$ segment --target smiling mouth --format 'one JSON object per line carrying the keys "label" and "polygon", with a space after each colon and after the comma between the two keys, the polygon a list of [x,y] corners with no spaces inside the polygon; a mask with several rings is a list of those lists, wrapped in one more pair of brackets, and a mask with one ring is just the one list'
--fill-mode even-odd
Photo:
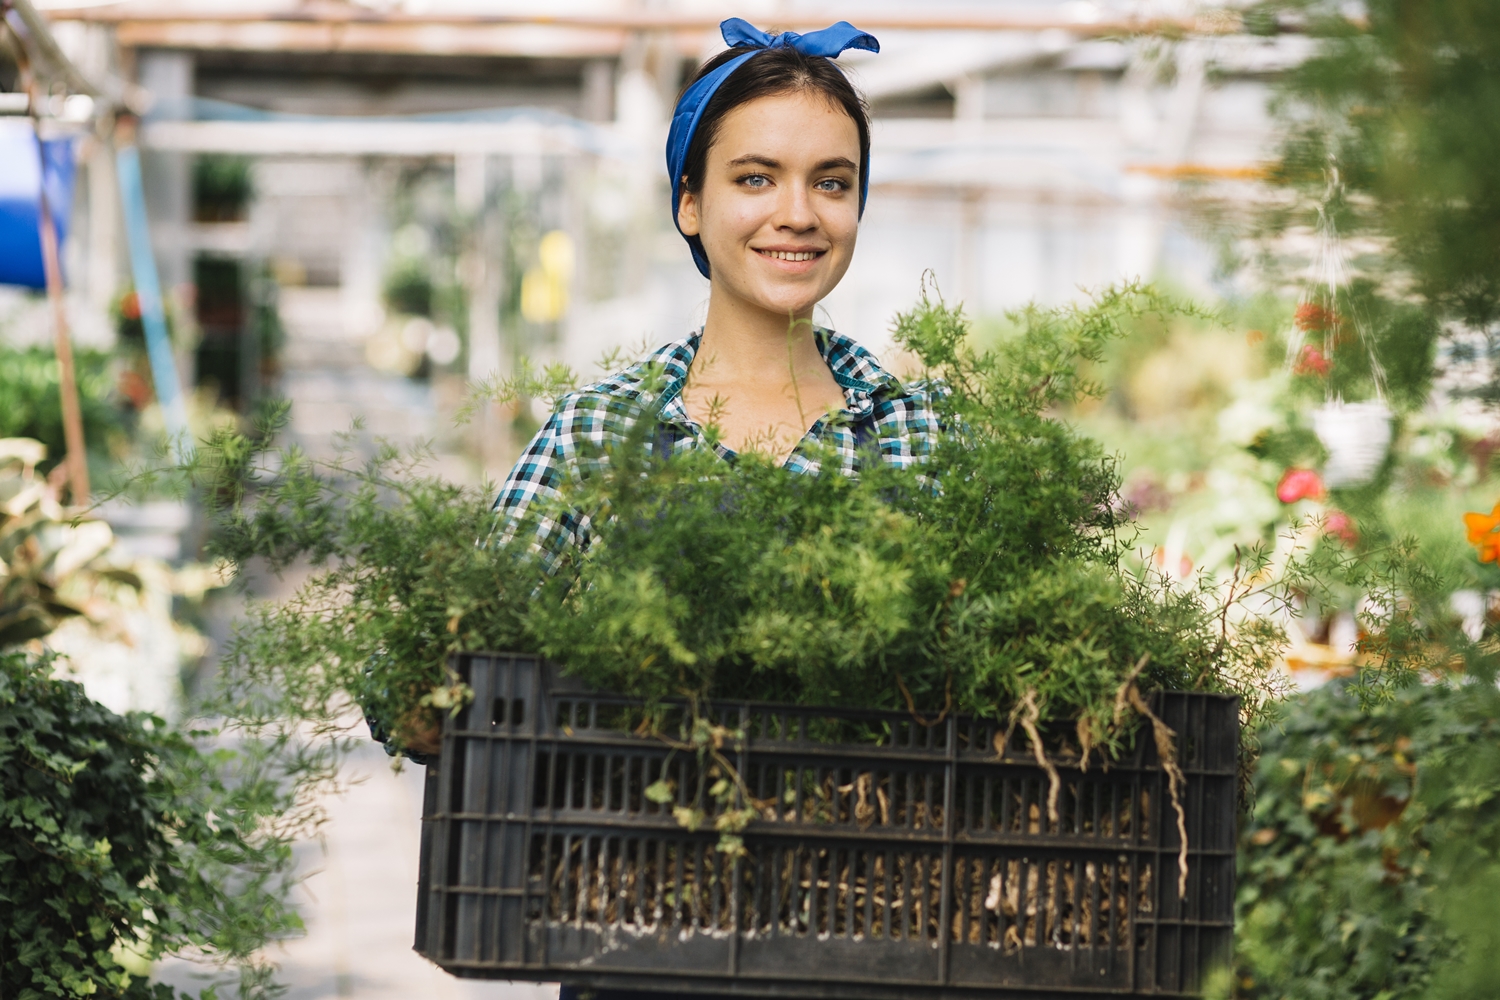
{"label": "smiling mouth", "polygon": [[795,262],[811,260],[823,255],[824,251],[802,251],[756,250],[761,255],[775,259]]}

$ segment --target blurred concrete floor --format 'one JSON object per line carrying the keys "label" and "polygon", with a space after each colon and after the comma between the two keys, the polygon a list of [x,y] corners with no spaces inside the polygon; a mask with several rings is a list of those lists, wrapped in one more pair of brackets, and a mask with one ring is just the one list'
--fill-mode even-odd
{"label": "blurred concrete floor", "polygon": [[[364,744],[345,764],[343,778],[351,787],[326,801],[328,820],[317,838],[297,845],[298,885],[293,896],[307,928],[304,936],[280,944],[268,957],[279,966],[285,1000],[554,1000],[557,986],[466,981],[451,977],[413,952],[423,768],[407,763],[402,774],[394,773],[384,752],[373,742]],[[350,336],[341,324],[339,289],[296,289],[282,304],[289,339],[278,394],[293,404],[288,439],[313,457],[327,459],[346,449],[355,463],[373,453],[379,440],[404,448],[441,432],[441,421],[431,385],[371,370],[364,362],[363,341]],[[211,981],[201,968],[179,959],[160,964],[157,979],[196,992]],[[256,599],[288,598],[305,577],[306,567],[294,567],[282,577],[267,577],[251,586]],[[460,482],[474,474],[462,457],[438,451],[426,470]],[[243,598],[224,602],[217,632],[227,633],[229,618],[243,612]],[[229,1000],[235,989],[220,987],[220,996]]]}
{"label": "blurred concrete floor", "polygon": [[[287,987],[287,1000],[555,1000],[556,985],[460,980],[446,974],[413,951],[423,768],[407,763],[399,776],[376,744],[362,746],[346,764],[344,777],[353,783],[348,790],[327,800],[328,820],[318,839],[302,842],[297,849],[298,874],[304,878],[293,895],[306,926],[306,935],[279,945],[269,956],[280,967],[279,981]],[[155,979],[196,992],[209,982],[201,969],[185,961],[172,960],[159,965]],[[235,995],[233,989],[220,989],[225,1000]]]}

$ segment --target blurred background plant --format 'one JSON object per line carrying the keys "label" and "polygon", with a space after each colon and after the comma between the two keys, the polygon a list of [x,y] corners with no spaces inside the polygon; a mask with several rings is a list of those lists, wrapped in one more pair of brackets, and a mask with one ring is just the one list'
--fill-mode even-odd
{"label": "blurred background plant", "polygon": [[387,317],[381,329],[366,342],[366,361],[377,370],[424,380],[437,371],[449,371],[465,363],[464,346],[468,320],[468,304],[465,284],[459,272],[459,258],[472,226],[454,207],[450,178],[443,172],[426,169],[404,171],[393,204],[391,247],[382,292]]}
{"label": "blurred background plant", "polygon": [[37,472],[47,447],[35,439],[0,438],[0,830],[0,903],[8,915],[0,929],[0,984],[17,1000],[93,995],[164,999],[174,992],[147,979],[153,961],[168,951],[232,970],[247,997],[272,987],[262,955],[267,942],[301,928],[289,903],[291,839],[282,832],[300,816],[289,786],[246,746],[228,749],[215,732],[176,725],[165,719],[182,708],[175,667],[188,667],[203,653],[202,638],[173,614],[173,599],[197,599],[224,582],[211,568],[191,563],[176,568],[120,550],[108,523],[57,503],[57,487]]}
{"label": "blurred background plant", "polygon": [[[1225,995],[1261,998],[1475,998],[1493,995],[1500,931],[1493,914],[1500,848],[1500,737],[1495,682],[1500,653],[1492,508],[1500,489],[1491,461],[1497,438],[1494,324],[1500,319],[1500,259],[1495,238],[1500,217],[1500,132],[1493,110],[1500,97],[1500,26],[1492,5],[1474,0],[1370,0],[1356,24],[1342,5],[1314,2],[1261,4],[1265,17],[1296,17],[1318,41],[1313,56],[1288,75],[1277,103],[1285,142],[1270,179],[1288,196],[1262,215],[1259,239],[1273,241],[1271,279],[1300,304],[1290,317],[1283,310],[1260,364],[1269,375],[1219,412],[1219,437],[1241,446],[1229,461],[1260,470],[1247,485],[1263,516],[1310,508],[1346,518],[1352,551],[1363,554],[1402,535],[1412,539],[1432,576],[1425,610],[1430,667],[1373,702],[1357,683],[1340,681],[1288,701],[1283,725],[1265,729],[1252,813],[1242,827],[1237,962]],[[1287,657],[1311,685],[1339,673],[1356,676],[1371,642],[1359,613],[1381,600],[1355,591],[1339,606],[1306,608],[1305,647]],[[1335,455],[1339,436],[1317,422],[1329,399],[1369,400],[1387,403],[1390,428],[1360,431],[1376,456],[1365,476],[1349,477]],[[1333,272],[1345,278],[1322,297],[1308,294]]]}
{"label": "blurred background plant", "polygon": [[0,646],[0,822],[8,833],[0,847],[0,900],[8,915],[0,929],[0,981],[14,1000],[91,996],[167,1000],[177,995],[171,987],[149,982],[152,963],[165,952],[191,956],[213,966],[230,966],[243,996],[275,995],[270,970],[259,956],[269,941],[300,930],[301,922],[286,900],[291,858],[286,839],[266,836],[266,824],[283,824],[291,806],[273,783],[258,780],[234,753],[205,747],[205,733],[183,732],[150,713],[116,714],[88,697],[79,683],[58,677],[51,657]]}
{"label": "blurred background plant", "polygon": [[245,156],[206,154],[198,157],[194,162],[192,179],[194,214],[196,220],[202,222],[238,222],[246,220],[254,192],[251,158]]}
{"label": "blurred background plant", "polygon": [[1267,731],[1255,783],[1254,807],[1242,828],[1234,996],[1286,1000],[1413,1000],[1417,998],[1478,1000],[1493,995],[1496,954],[1495,892],[1500,888],[1500,696],[1492,685],[1456,674],[1399,691],[1373,709],[1340,681],[1291,701],[1281,726]]}
{"label": "blurred background plant", "polygon": [[[143,585],[139,576],[123,566],[113,565],[104,557],[112,538],[107,525],[97,521],[67,523],[53,486],[38,476],[36,468],[47,452],[41,441],[7,437],[0,440],[0,552],[4,559],[4,574],[0,586],[0,645],[11,646],[37,639],[53,631],[66,618],[82,614],[93,597],[112,585],[139,592]],[[108,609],[107,599],[98,603]]]}
{"label": "blurred background plant", "polygon": [[[0,342],[0,421],[0,437],[37,439],[46,447],[46,457],[39,460],[42,473],[50,472],[65,452],[57,363],[52,351],[37,347],[13,347]],[[75,352],[78,386],[91,473],[103,478],[131,451],[133,422],[125,402],[126,387],[116,376],[118,362],[108,352],[85,350]]]}

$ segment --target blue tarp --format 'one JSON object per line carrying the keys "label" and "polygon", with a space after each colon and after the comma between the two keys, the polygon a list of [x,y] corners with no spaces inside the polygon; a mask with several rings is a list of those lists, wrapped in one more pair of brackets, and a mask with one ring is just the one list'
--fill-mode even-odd
{"label": "blue tarp", "polygon": [[0,120],[0,283],[39,289],[46,288],[39,228],[42,158],[46,163],[46,187],[60,247],[68,229],[71,212],[75,171],[73,139],[49,140],[41,144],[41,157],[38,153],[38,140],[31,122],[27,119]]}

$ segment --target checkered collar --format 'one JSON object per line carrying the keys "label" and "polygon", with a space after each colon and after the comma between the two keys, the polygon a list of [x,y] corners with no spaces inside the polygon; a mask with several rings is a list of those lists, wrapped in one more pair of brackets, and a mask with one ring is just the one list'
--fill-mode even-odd
{"label": "checkered collar", "polygon": [[[900,380],[882,368],[864,348],[850,338],[831,330],[816,326],[814,334],[820,353],[837,383],[843,390],[846,402],[845,415],[855,420],[869,415],[873,408],[873,397],[882,390],[900,391]],[[681,397],[688,373],[699,349],[703,332],[701,328],[684,339],[666,344],[653,353],[648,363],[659,368],[663,379],[662,390],[658,399],[658,411],[663,420],[689,427],[696,426],[687,413]]]}

